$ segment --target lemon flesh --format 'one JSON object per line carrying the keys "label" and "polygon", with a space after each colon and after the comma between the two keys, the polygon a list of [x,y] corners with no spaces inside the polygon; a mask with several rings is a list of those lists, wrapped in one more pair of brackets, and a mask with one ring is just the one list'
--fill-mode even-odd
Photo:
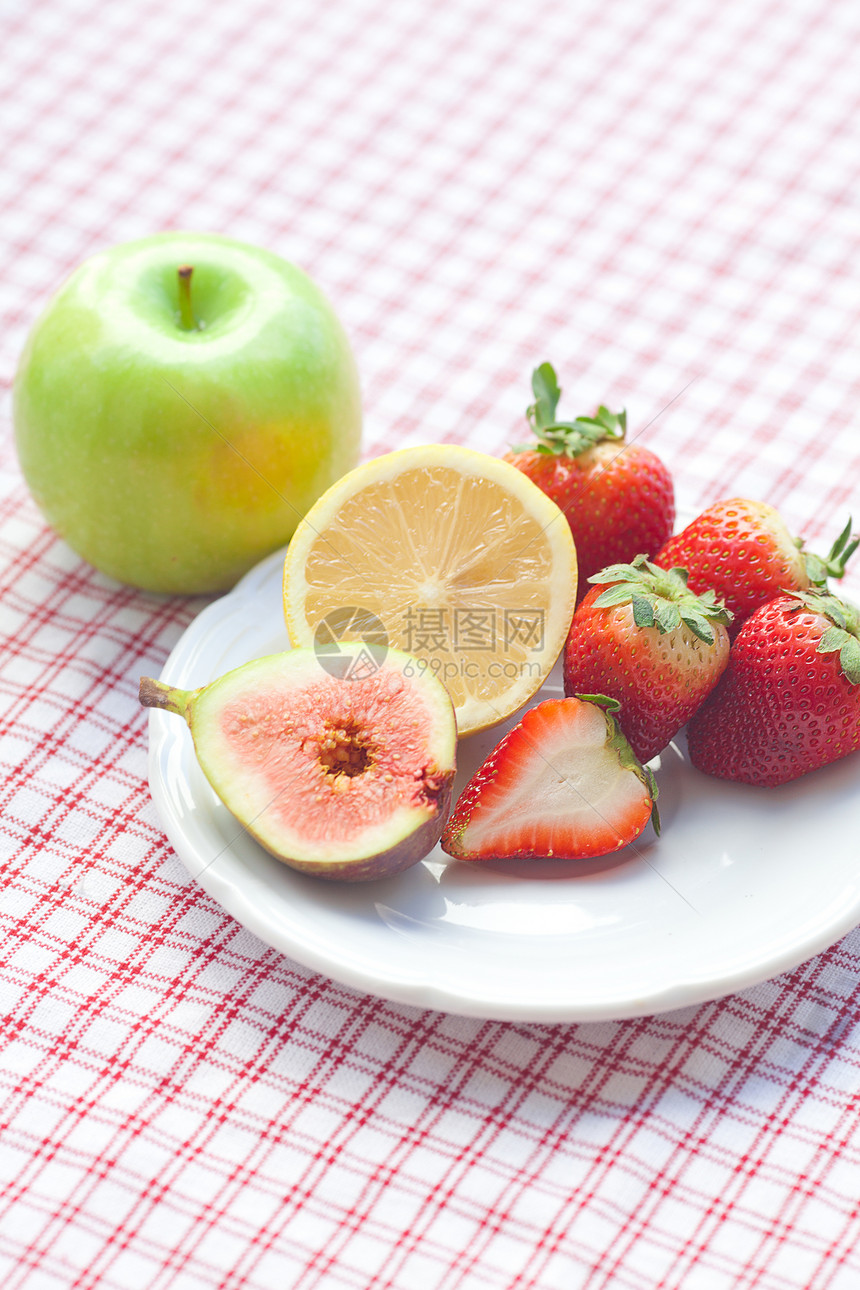
{"label": "lemon flesh", "polygon": [[[389,645],[414,656],[418,668],[432,670],[449,690],[461,735],[481,730],[509,716],[538,690],[561,651],[574,610],[577,585],[576,552],[568,523],[559,508],[521,472],[503,460],[452,444],[401,449],[363,464],[339,480],[311,508],[291,540],[284,569],[284,607],[288,632],[294,646],[312,646],[335,614],[335,630],[346,639],[360,639],[363,622],[372,614],[381,622]],[[344,607],[358,611],[348,627]]]}

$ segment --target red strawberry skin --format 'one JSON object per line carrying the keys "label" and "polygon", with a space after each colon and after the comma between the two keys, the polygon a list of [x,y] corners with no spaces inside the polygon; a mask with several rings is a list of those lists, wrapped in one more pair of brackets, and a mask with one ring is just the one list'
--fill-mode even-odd
{"label": "red strawberry skin", "polygon": [[654,627],[636,627],[630,604],[602,608],[594,603],[605,587],[600,585],[592,588],[575,612],[562,657],[565,695],[601,693],[617,700],[622,705],[616,719],[639,761],[647,762],[670,743],[718,682],[729,660],[729,640],[726,625],[713,623],[714,641],[712,646],[699,639],[683,623],[673,631],[663,635]]}
{"label": "red strawberry skin", "polygon": [[547,455],[531,450],[507,453],[504,459],[517,467],[544,491],[566,515],[576,545],[580,599],[585,596],[587,578],[609,564],[631,561],[639,553],[650,556],[668,541],[675,523],[674,484],[667,468],[656,455],[643,446],[612,441],[599,443],[575,457]]}
{"label": "red strawberry skin", "polygon": [[705,510],[682,531],[668,540],[654,557],[654,562],[664,568],[683,567],[687,569],[689,589],[697,592],[712,588],[735,616],[730,628],[730,636],[736,636],[746,618],[760,606],[784,591],[806,591],[810,585],[805,558],[776,509],[764,503],[741,498],[734,498],[717,502]]}
{"label": "red strawberry skin", "polygon": [[612,853],[636,839],[651,818],[656,789],[649,775],[636,761],[612,719],[599,704],[568,698],[545,701],[526,712],[520,722],[505,735],[463,790],[443,832],[442,849],[456,858],[473,862],[494,859],[555,857],[561,859],[578,859]]}
{"label": "red strawberry skin", "polygon": [[838,652],[818,653],[819,643],[833,625],[827,616],[804,607],[799,610],[796,596],[778,596],[754,612],[747,620],[733,644],[728,668],[715,690],[691,720],[687,731],[690,761],[703,772],[724,779],[762,786],[779,786],[860,749],[860,684],[852,684],[842,670]]}

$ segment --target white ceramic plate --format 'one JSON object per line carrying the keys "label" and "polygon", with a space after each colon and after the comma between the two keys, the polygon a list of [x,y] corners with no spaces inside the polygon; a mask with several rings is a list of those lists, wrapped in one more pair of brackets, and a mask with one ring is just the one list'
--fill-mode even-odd
{"label": "white ceramic plate", "polygon": [[[375,884],[328,883],[298,874],[263,852],[224,808],[199,770],[188,729],[178,717],[154,710],[150,717],[150,778],[153,797],[170,840],[191,875],[241,923],[284,954],[345,984],[399,1002],[478,1017],[540,1021],[606,1020],[648,1014],[716,998],[787,970],[832,944],[860,921],[860,855],[858,754],[779,789],[753,789],[709,779],[688,765],[682,737],[669,748],[657,769],[663,833],[658,841],[651,829],[624,851],[597,861],[466,864],[450,861],[439,848],[412,870]],[[281,610],[282,551],[261,562],[229,595],[207,607],[189,627],[166,663],[163,680],[188,687],[204,684],[250,659],[289,648]],[[461,742],[455,794],[514,720]],[[558,668],[537,697],[562,694]]]}

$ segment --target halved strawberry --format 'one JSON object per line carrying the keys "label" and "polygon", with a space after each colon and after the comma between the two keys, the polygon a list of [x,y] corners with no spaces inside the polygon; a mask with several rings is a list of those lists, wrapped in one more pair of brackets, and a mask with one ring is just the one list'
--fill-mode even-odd
{"label": "halved strawberry", "polygon": [[834,596],[815,592],[775,597],[748,618],[732,646],[729,665],[715,689],[688,725],[688,746],[691,762],[699,769],[716,777],[762,786],[781,785],[860,749],[860,610]]}
{"label": "halved strawberry", "polygon": [[611,565],[589,580],[594,585],[575,612],[564,650],[564,693],[600,692],[620,702],[618,722],[637,757],[645,763],[667,746],[716,684],[729,660],[728,624],[731,616],[709,591],[697,596],[689,590],[684,569],[663,570],[639,555],[630,565]]}
{"label": "halved strawberry", "polygon": [[825,558],[803,550],[803,541],[792,536],[777,509],[765,503],[738,497],[715,502],[666,543],[654,557],[654,563],[665,568],[682,566],[688,570],[688,585],[694,592],[712,588],[734,615],[729,635],[736,636],[746,618],[760,606],[784,591],[805,591],[814,586],[824,586],[829,578],[841,578],[848,560],[860,544],[860,538],[851,538],[851,519]]}
{"label": "halved strawberry", "polygon": [[442,837],[442,848],[455,858],[473,861],[493,859],[551,857],[573,860],[611,853],[635,840],[655,814],[657,790],[651,773],[638,762],[608,709],[618,707],[603,696],[585,696],[545,701],[525,713],[521,721],[500,742],[462,791]]}
{"label": "halved strawberry", "polygon": [[567,518],[577,549],[579,598],[584,597],[588,577],[610,563],[631,560],[640,552],[652,556],[670,536],[675,520],[674,486],[668,469],[656,455],[641,444],[625,442],[627,423],[626,412],[614,413],[602,405],[593,416],[580,416],[572,421],[558,420],[555,414],[561,393],[553,366],[544,362],[533,372],[532,383],[535,400],[526,413],[535,436],[533,443],[515,446],[505,457],[555,501]]}

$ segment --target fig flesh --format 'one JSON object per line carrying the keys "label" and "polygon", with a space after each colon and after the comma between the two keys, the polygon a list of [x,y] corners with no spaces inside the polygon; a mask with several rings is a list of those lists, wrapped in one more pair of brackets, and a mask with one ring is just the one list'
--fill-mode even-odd
{"label": "fig flesh", "polygon": [[325,667],[312,649],[299,649],[254,660],[199,689],[182,690],[144,676],[140,683],[140,703],[181,715],[188,722],[201,768],[224,805],[266,850],[292,868],[324,878],[354,881],[387,877],[420,861],[437,844],[450,811],[457,736],[453,705],[442,683],[403,652],[391,650],[371,671],[360,666],[362,646],[341,644],[338,675]]}

